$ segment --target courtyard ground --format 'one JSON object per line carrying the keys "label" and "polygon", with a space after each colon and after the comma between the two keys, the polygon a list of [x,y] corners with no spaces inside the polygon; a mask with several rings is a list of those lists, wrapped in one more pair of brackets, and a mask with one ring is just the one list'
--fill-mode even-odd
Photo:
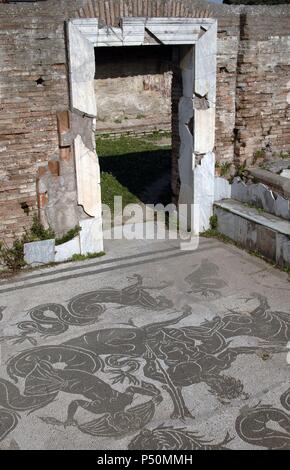
{"label": "courtyard ground", "polygon": [[1,346],[0,385],[0,448],[5,449],[228,449],[290,449],[290,392],[287,344],[290,340],[289,277],[263,261],[236,248],[213,239],[201,239],[198,250],[191,252],[179,250],[178,241],[106,241],[106,257],[81,263],[73,263],[26,273],[13,280],[0,282],[0,326]]}

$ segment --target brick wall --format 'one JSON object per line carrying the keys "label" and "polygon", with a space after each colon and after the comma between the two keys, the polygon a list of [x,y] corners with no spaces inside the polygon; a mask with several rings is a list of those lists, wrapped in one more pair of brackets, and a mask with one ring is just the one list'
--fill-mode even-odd
{"label": "brick wall", "polygon": [[[236,134],[234,158],[237,162],[241,163],[246,160],[250,161],[254,152],[268,144],[272,147],[273,151],[290,150],[290,102],[289,98],[290,84],[290,11],[289,6],[281,6],[278,18],[275,9],[261,8],[259,17],[254,7],[241,11],[240,41],[238,55],[236,94],[236,122],[235,126]],[[264,21],[259,21],[262,15]]]}
{"label": "brick wall", "polygon": [[[57,161],[59,157],[57,126],[57,112],[68,108],[68,96],[65,43],[64,38],[64,20],[75,12],[83,2],[72,0],[68,2],[61,1],[43,2],[35,4],[0,4],[0,46],[1,52],[0,97],[0,239],[5,238],[7,242],[23,233],[23,228],[30,226],[33,213],[45,198],[44,194],[38,202],[37,190],[38,180],[46,171],[52,178],[58,178],[54,165],[47,166],[49,161]],[[22,209],[28,205],[29,215]]]}
{"label": "brick wall", "polygon": [[[204,2],[184,0],[48,0],[36,3],[0,4],[0,45],[1,51],[0,100],[0,237],[10,241],[30,225],[32,211],[48,203],[45,191],[38,191],[42,178],[50,182],[51,187],[66,187],[66,165],[71,156],[70,149],[60,149],[57,122],[57,114],[68,109],[69,104],[68,93],[64,21],[73,17],[99,17],[105,23],[117,25],[120,16],[145,16],[216,17],[218,21],[218,74],[216,136],[216,150],[219,159],[240,162],[251,157],[254,152],[270,140],[274,150],[290,149],[289,108],[289,69],[290,7],[286,5],[269,7],[254,7],[215,5],[206,6]],[[177,82],[174,110],[180,93]],[[30,208],[27,216],[26,204]]]}

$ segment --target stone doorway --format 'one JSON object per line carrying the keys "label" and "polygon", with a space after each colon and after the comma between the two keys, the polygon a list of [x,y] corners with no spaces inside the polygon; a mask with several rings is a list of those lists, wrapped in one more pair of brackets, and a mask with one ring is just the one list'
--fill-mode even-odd
{"label": "stone doorway", "polygon": [[[172,126],[176,128],[173,145],[173,159],[175,166],[178,204],[187,204],[190,209],[192,204],[199,204],[199,216],[194,222],[194,232],[197,233],[208,228],[214,199],[214,167],[215,163],[214,152],[216,69],[216,43],[217,29],[216,20],[210,19],[172,18],[126,18],[121,19],[120,27],[100,26],[97,18],[70,20],[67,25],[70,93],[70,109],[72,113],[85,119],[86,126],[80,126],[78,134],[74,141],[74,147],[77,189],[77,201],[88,217],[91,225],[99,228],[102,223],[102,215],[100,181],[100,170],[95,149],[95,133],[97,106],[94,84],[95,72],[95,47],[109,48],[137,46],[172,46],[179,48],[179,64],[182,80],[182,93],[178,100],[178,111]],[[101,236],[95,250],[102,249]]]}

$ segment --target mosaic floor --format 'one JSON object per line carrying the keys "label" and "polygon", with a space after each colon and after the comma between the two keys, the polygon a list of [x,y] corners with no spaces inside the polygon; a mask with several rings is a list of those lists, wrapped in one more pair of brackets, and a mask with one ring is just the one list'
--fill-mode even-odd
{"label": "mosaic floor", "polygon": [[236,248],[215,240],[203,239],[195,252],[181,252],[175,242],[136,242],[118,256],[27,274],[18,281],[0,282],[0,449],[290,449],[290,388],[287,344],[290,339],[290,286],[287,275]]}

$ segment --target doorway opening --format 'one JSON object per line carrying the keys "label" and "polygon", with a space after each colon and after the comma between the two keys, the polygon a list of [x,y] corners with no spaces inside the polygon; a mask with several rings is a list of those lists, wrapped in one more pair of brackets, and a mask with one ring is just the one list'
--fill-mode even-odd
{"label": "doorway opening", "polygon": [[96,123],[96,148],[100,165],[102,202],[108,204],[112,211],[115,194],[122,197],[124,206],[131,203],[167,205],[178,198],[179,177],[174,164],[178,156],[172,157],[174,147],[178,151],[177,139],[178,131],[174,125],[178,111],[178,102],[182,94],[182,78],[180,70],[179,46],[160,45],[156,47],[143,46],[127,46],[121,48],[107,47],[95,47],[95,92],[98,108]]}
{"label": "doorway opening", "polygon": [[[171,157],[170,168],[171,178],[169,196],[176,205],[179,225],[195,234],[207,229],[213,212],[214,190],[214,167],[215,163],[214,150],[216,70],[216,47],[217,27],[216,20],[205,18],[200,19],[188,18],[160,18],[124,17],[117,28],[102,24],[97,18],[70,20],[68,24],[68,44],[70,96],[70,109],[73,117],[82,118],[82,125],[78,125],[78,134],[74,140],[74,152],[76,172],[77,203],[83,210],[81,217],[87,217],[90,228],[96,227],[100,236],[103,219],[103,207],[101,203],[100,170],[98,156],[95,150],[97,116],[102,114],[97,97],[98,90],[97,81],[108,79],[108,62],[112,79],[125,79],[132,75],[148,74],[148,64],[159,71],[171,72]],[[118,177],[126,180],[127,184],[134,185],[134,178],[127,178],[127,169],[124,169],[125,158],[122,164],[118,163]],[[108,165],[113,163],[113,156],[99,151],[100,160],[107,158],[106,163],[100,162],[105,173],[109,173]],[[137,187],[139,197],[145,197],[141,191],[145,173],[141,170],[138,174],[139,179]],[[118,151],[122,156],[128,155],[119,146]],[[149,166],[151,172],[155,170],[154,163]],[[127,158],[129,168],[132,160]],[[184,209],[182,218],[180,208]],[[155,144],[153,137],[150,143]]]}

